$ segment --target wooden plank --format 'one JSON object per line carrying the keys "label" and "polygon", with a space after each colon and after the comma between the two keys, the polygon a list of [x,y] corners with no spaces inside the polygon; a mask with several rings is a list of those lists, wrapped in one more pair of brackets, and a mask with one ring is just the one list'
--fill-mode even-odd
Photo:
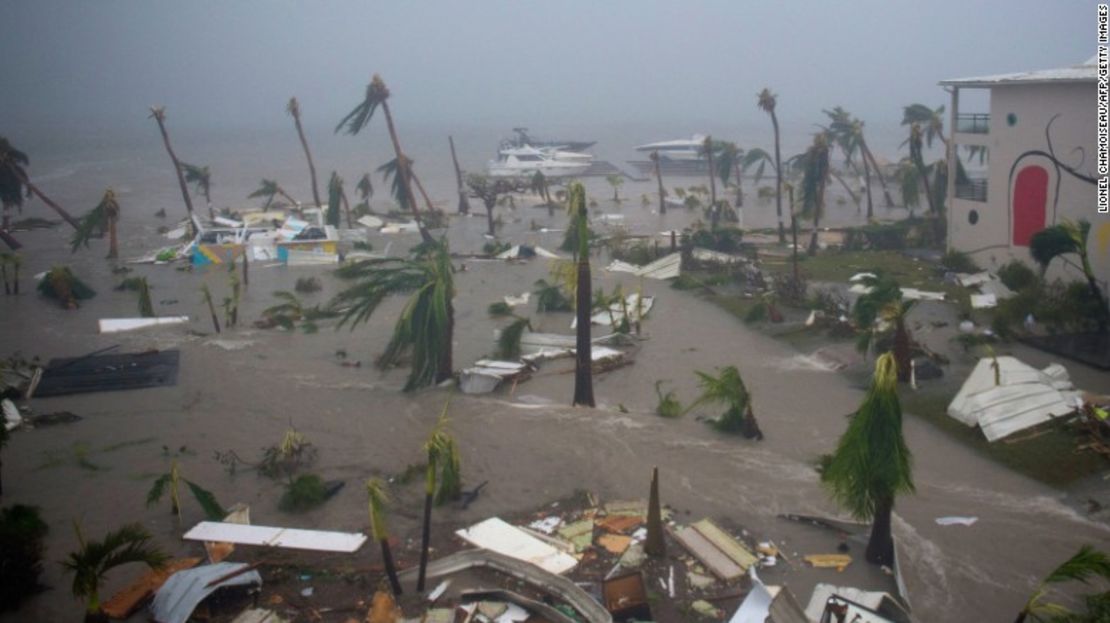
{"label": "wooden plank", "polygon": [[148,569],[144,574],[103,603],[102,609],[110,617],[114,619],[126,619],[132,614],[162,586],[170,576],[179,571],[194,567],[201,562],[200,558],[171,559],[160,570]]}
{"label": "wooden plank", "polygon": [[694,528],[723,553],[736,563],[745,571],[758,561],[757,557],[744,545],[726,533],[708,518],[692,524]]}
{"label": "wooden plank", "polygon": [[726,581],[731,581],[744,575],[745,571],[697,530],[691,526],[686,526],[675,532],[676,539],[715,575]]}

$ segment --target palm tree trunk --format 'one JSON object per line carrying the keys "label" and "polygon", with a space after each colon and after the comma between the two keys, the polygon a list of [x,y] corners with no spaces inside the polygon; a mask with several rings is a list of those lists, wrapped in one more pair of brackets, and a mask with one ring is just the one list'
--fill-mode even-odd
{"label": "palm tree trunk", "polygon": [[210,190],[206,185],[204,189],[204,194],[209,214],[210,219],[214,220],[215,216],[215,212],[211,200],[210,194]]}
{"label": "palm tree trunk", "polygon": [[296,208],[300,208],[300,203],[289,195],[285,190],[279,187],[277,193],[278,194],[291,203],[292,207]]}
{"label": "palm tree trunk", "polygon": [[398,596],[402,594],[402,588],[398,578],[395,565],[387,538],[381,538],[380,543],[384,567],[394,595]]}
{"label": "palm tree trunk", "polygon": [[743,206],[743,195],[741,171],[739,164],[739,161],[735,165],[735,173],[737,188],[737,195],[735,203],[735,207],[739,208]]}
{"label": "palm tree trunk", "polygon": [[714,165],[713,152],[711,138],[706,138],[706,149],[709,171],[711,228],[715,230],[719,227],[720,217],[720,210],[717,204],[715,176],[716,178],[716,173]]}
{"label": "palm tree trunk", "polygon": [[654,557],[665,557],[666,550],[662,519],[661,506],[659,495],[658,468],[653,466],[652,480],[650,488],[647,521],[647,535],[643,547],[645,553]]}
{"label": "palm tree trunk", "polygon": [[458,213],[463,214],[468,214],[470,208],[465,185],[463,181],[461,169],[457,158],[456,151],[452,136],[449,136],[449,141],[454,170],[456,175],[457,187],[459,195]]}
{"label": "palm tree trunk", "polygon": [[350,208],[349,201],[344,191],[341,190],[340,196],[344,209],[346,221],[348,229],[350,229],[353,227],[352,223],[351,212]]}
{"label": "palm tree trunk", "polygon": [[780,140],[780,130],[777,116],[772,108],[770,112],[774,130],[775,152],[776,188],[776,211],[778,219],[779,244],[785,243],[785,235],[782,211],[782,174]]}
{"label": "palm tree trunk", "polygon": [[886,182],[882,174],[882,171],[870,150],[865,141],[861,138],[861,149],[865,158],[869,160],[878,178],[884,194],[885,203],[888,208],[893,207],[894,203],[887,187]]}
{"label": "palm tree trunk", "polygon": [[427,211],[432,211],[435,209],[419,178],[414,172],[410,172],[411,178],[425,202],[427,207]]}
{"label": "palm tree trunk", "polygon": [[193,207],[180,162],[172,148],[169,137],[162,118],[159,116],[155,116],[164,144],[166,150],[171,159],[179,183],[179,187],[190,218],[190,231],[193,227],[192,222]]}
{"label": "palm tree trunk", "polygon": [[894,548],[891,530],[891,517],[893,506],[893,499],[883,499],[878,502],[875,514],[872,520],[872,528],[864,559],[873,564],[891,566],[894,560]]}
{"label": "palm tree trunk", "polygon": [[302,126],[299,111],[293,114],[296,130],[307,160],[310,173],[313,198],[316,206],[322,206],[318,190],[317,177],[313,159]]}
{"label": "palm tree trunk", "polygon": [[242,279],[243,287],[246,288],[249,286],[249,255],[251,246],[248,243],[243,245],[244,250],[242,258],[243,263],[242,274]]}
{"label": "palm tree trunk", "polygon": [[418,580],[416,590],[419,593],[424,591],[430,543],[430,526],[434,492],[426,492],[424,510]]}
{"label": "palm tree trunk", "polygon": [[845,190],[849,195],[858,208],[860,204],[860,198],[856,194],[845,181],[839,174],[830,170],[831,175],[843,186]]}
{"label": "palm tree trunk", "polygon": [[402,182],[406,192],[405,196],[409,198],[411,209],[424,243],[435,243],[434,239],[425,227],[412,192],[411,175],[408,163],[400,144],[395,128],[390,108],[387,99],[381,105],[386,118],[388,131],[392,142],[402,178]]}
{"label": "palm tree trunk", "polygon": [[910,341],[903,316],[895,319],[895,330],[892,349],[896,366],[897,378],[899,382],[905,383],[910,381],[911,373],[911,358]]}
{"label": "palm tree trunk", "polygon": [[453,375],[453,336],[455,323],[453,301],[450,294],[446,304],[447,320],[447,324],[445,330],[444,342],[440,347],[444,350],[440,354],[437,374],[436,379],[437,384],[450,379]]}
{"label": "palm tree trunk", "polygon": [[592,382],[591,317],[591,278],[588,254],[580,254],[577,260],[578,264],[576,284],[576,351],[574,396],[572,405],[582,405],[595,406]]}
{"label": "palm tree trunk", "polygon": [[78,222],[65,210],[48,197],[21,172],[18,172],[25,187],[33,194],[54,210],[69,224],[76,229],[80,228]]}
{"label": "palm tree trunk", "polygon": [[929,208],[930,214],[937,215],[937,210],[933,194],[933,189],[923,162],[919,158],[914,160],[915,167],[918,171],[919,177],[924,187],[925,193]]}
{"label": "palm tree trunk", "polygon": [[216,309],[213,301],[210,296],[206,296],[207,303],[211,316],[215,332],[220,335],[221,330]]}
{"label": "palm tree trunk", "polygon": [[[1108,330],[1108,321],[1110,321],[1110,310],[1099,286],[1090,263],[1089,255],[1085,247],[1080,254],[1081,263],[1081,267],[1083,271],[1091,294],[1100,309],[1100,317],[1096,320],[1099,334],[1105,334]],[[16,283],[16,293],[18,293],[18,283]]]}
{"label": "palm tree trunk", "polygon": [[0,239],[13,251],[19,250],[23,246],[8,232],[6,227],[0,228]]}
{"label": "palm tree trunk", "polygon": [[488,234],[491,236],[495,236],[495,225],[493,216],[493,212],[495,205],[495,195],[493,203],[488,199],[484,201],[486,207],[486,211],[488,230]]}
{"label": "palm tree trunk", "polygon": [[661,168],[657,152],[653,152],[653,156],[655,175],[657,179],[660,207],[660,214],[666,214],[666,210],[665,191],[661,174]]}
{"label": "palm tree trunk", "polygon": [[117,218],[113,216],[108,216],[109,242],[109,252],[106,259],[114,259],[118,258]]}
{"label": "palm tree trunk", "polygon": [[861,159],[863,162],[866,190],[867,208],[867,217],[868,221],[873,220],[873,204],[870,171],[870,165],[867,157],[863,156]]}
{"label": "palm tree trunk", "polygon": [[816,201],[816,205],[814,206],[813,225],[814,226],[808,251],[808,255],[815,256],[818,249],[818,241],[819,223],[820,217],[823,211],[824,203],[824,199],[825,183],[821,181],[818,188]]}

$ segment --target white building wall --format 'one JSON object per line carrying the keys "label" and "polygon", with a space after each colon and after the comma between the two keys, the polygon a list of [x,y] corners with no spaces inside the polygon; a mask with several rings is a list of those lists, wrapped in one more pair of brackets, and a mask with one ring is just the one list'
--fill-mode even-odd
{"label": "white building wall", "polygon": [[[954,135],[957,141],[963,136],[989,146],[988,191],[986,202],[952,199],[950,206],[950,244],[952,248],[969,253],[981,267],[995,269],[1014,258],[1035,266],[1027,247],[1013,244],[1015,183],[1018,172],[1028,166],[1040,166],[1048,173],[1045,227],[1066,219],[1091,221],[1092,230],[1088,244],[1096,273],[1103,282],[1110,281],[1110,215],[1096,214],[1096,185],[1079,179],[1056,167],[1051,158],[1031,152],[1053,152],[1059,161],[1090,177],[1095,177],[1096,91],[1094,82],[1079,83],[1015,84],[995,87],[991,90],[989,135]],[[1057,261],[1049,272],[1050,277],[1079,278],[1079,272]],[[1051,120],[1051,151],[1045,134]],[[978,222],[971,225],[971,212],[977,212]],[[968,158],[961,149],[961,158]]]}

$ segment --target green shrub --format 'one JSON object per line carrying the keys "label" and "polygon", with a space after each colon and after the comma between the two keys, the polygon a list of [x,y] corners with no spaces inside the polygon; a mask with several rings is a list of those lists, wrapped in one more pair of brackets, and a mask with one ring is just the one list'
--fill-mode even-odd
{"label": "green shrub", "polygon": [[861,329],[869,329],[873,324],[879,313],[887,304],[901,299],[901,292],[898,282],[888,275],[880,274],[877,278],[865,280],[865,284],[873,287],[871,292],[860,296],[857,300],[853,309],[853,316],[857,326]]}
{"label": "green shrub", "polygon": [[284,511],[291,512],[299,512],[306,511],[319,506],[327,500],[327,487],[319,476],[312,474],[302,474],[286,485],[284,493],[279,503],[279,508]]}
{"label": "green shrub", "polygon": [[707,229],[700,227],[693,231],[689,237],[694,247],[704,248],[726,253],[734,253],[740,250],[743,234],[741,229],[733,227],[719,227],[715,229]]}
{"label": "green shrub", "polygon": [[48,531],[48,527],[41,517],[38,508],[24,505],[14,505],[0,510],[0,612],[16,609],[25,599],[44,589],[39,580],[43,567],[44,539]]}
{"label": "green shrub", "polygon": [[1014,260],[1005,264],[999,268],[997,274],[1001,281],[1010,289],[1016,292],[1037,284],[1038,278],[1037,273],[1020,261]]}
{"label": "green shrub", "polygon": [[943,267],[950,271],[960,273],[974,273],[981,270],[970,257],[965,253],[953,250],[946,252],[942,258],[941,263]]}

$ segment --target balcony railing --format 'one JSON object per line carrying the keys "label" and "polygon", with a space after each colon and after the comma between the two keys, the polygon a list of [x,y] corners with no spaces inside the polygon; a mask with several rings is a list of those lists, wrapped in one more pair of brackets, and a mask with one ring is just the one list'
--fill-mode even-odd
{"label": "balcony railing", "polygon": [[984,134],[989,133],[990,118],[990,114],[980,114],[958,114],[956,120],[956,131],[961,133]]}
{"label": "balcony railing", "polygon": [[955,186],[955,194],[956,198],[980,202],[987,202],[987,179],[970,179],[963,183],[957,183]]}

